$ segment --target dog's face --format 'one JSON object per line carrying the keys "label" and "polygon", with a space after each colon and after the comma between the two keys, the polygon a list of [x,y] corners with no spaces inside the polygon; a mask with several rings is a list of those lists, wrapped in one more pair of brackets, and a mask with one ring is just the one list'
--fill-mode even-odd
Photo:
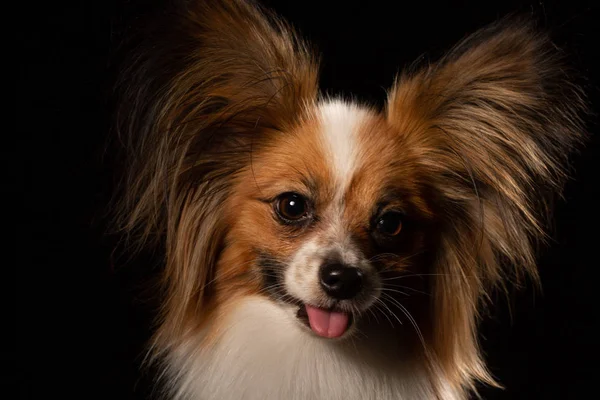
{"label": "dog's face", "polygon": [[[423,192],[411,147],[403,143],[401,133],[391,127],[380,114],[337,101],[319,105],[291,131],[272,135],[265,146],[253,149],[252,162],[238,178],[226,208],[231,229],[227,236],[224,258],[229,261],[218,263],[225,268],[242,268],[223,276],[246,272],[259,277],[264,293],[283,306],[292,308],[299,321],[310,325],[318,335],[331,337],[342,336],[349,331],[352,323],[370,308],[387,307],[381,297],[391,299],[398,297],[400,282],[392,282],[395,274],[409,271],[425,246],[426,231],[432,220],[432,211]],[[307,305],[331,312],[342,320],[328,331],[304,311]]]}

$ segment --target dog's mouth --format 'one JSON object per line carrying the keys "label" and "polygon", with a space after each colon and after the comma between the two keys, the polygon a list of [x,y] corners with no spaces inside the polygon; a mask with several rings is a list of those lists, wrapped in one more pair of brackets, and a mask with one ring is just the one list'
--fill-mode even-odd
{"label": "dog's mouth", "polygon": [[312,330],[318,336],[326,338],[338,338],[344,335],[351,327],[354,320],[353,314],[336,309],[326,309],[317,307],[307,304],[301,304],[297,312],[296,316],[301,322]]}

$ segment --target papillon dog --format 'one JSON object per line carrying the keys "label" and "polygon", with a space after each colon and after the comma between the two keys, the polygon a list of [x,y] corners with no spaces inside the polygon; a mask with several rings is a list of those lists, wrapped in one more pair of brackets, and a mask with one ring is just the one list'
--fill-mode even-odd
{"label": "papillon dog", "polygon": [[564,183],[569,154],[583,139],[584,96],[571,79],[560,52],[545,35],[524,19],[505,19],[466,38],[437,62],[398,75],[383,109],[318,94],[318,58],[285,21],[254,3],[241,0],[182,1],[139,29],[137,44],[121,74],[118,125],[128,150],[128,168],[118,209],[120,225],[135,244],[163,249],[161,308],[149,350],[150,360],[160,367],[165,397],[174,400],[435,399],[467,399],[478,383],[497,385],[483,362],[477,339],[479,314],[491,292],[528,277],[536,280],[535,248],[544,237],[551,200]]}

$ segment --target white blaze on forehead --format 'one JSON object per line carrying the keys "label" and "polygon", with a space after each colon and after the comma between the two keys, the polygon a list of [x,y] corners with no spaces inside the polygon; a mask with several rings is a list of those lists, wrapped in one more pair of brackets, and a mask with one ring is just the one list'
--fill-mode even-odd
{"label": "white blaze on forehead", "polygon": [[368,115],[367,111],[354,104],[337,100],[325,102],[319,105],[321,121],[321,132],[326,148],[326,153],[330,158],[328,161],[336,180],[337,194],[341,196],[345,192],[354,172],[358,166],[358,145],[357,141],[358,131],[363,122],[367,119]]}
{"label": "white blaze on forehead", "polygon": [[319,283],[319,270],[328,257],[339,257],[340,262],[367,270],[371,267],[351,238],[343,219],[343,212],[346,205],[342,201],[354,174],[360,166],[359,130],[370,117],[369,111],[354,104],[335,100],[321,103],[318,107],[320,118],[320,133],[326,162],[333,176],[333,182],[327,182],[335,192],[334,200],[326,207],[318,211],[325,222],[324,229],[306,241],[292,257],[284,275],[285,288],[290,295],[307,303],[314,304],[323,296]]}

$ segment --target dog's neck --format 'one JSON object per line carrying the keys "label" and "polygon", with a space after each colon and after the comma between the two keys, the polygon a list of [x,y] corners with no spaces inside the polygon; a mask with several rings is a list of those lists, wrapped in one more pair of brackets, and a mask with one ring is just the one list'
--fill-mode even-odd
{"label": "dog's neck", "polygon": [[[426,371],[425,363],[417,361],[403,345],[402,335],[397,332],[410,327],[400,326],[395,333],[390,329],[360,329],[351,337],[340,340],[329,340],[316,337],[299,325],[285,309],[266,299],[254,298],[242,301],[220,321],[215,341],[209,345],[204,341],[206,332],[189,340],[171,353],[167,361],[169,375],[175,399],[204,400],[241,399],[254,400],[361,399],[385,400],[394,399],[461,399],[462,395],[451,391],[440,382],[434,383]],[[436,384],[439,395],[435,395],[434,386]]]}

